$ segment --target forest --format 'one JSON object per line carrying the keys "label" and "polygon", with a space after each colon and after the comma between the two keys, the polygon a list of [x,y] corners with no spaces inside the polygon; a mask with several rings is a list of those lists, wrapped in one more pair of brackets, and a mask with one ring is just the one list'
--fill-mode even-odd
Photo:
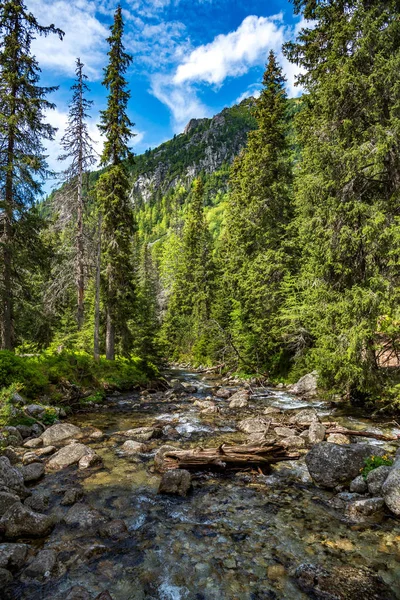
{"label": "forest", "polygon": [[56,134],[45,118],[54,89],[40,86],[40,67],[30,47],[36,36],[63,36],[63,30],[39,23],[20,0],[6,0],[0,4],[0,215],[1,229],[0,298],[0,379],[3,414],[16,388],[33,399],[45,394],[58,403],[63,380],[95,388],[100,397],[109,382],[123,390],[156,375],[166,362],[205,368],[220,365],[223,372],[260,377],[272,383],[292,383],[307,373],[317,371],[320,390],[327,398],[343,397],[374,410],[398,410],[400,405],[400,254],[400,31],[399,8],[397,0],[293,0],[293,11],[306,19],[298,37],[284,46],[284,56],[299,69],[298,83],[305,90],[297,100],[286,97],[285,76],[274,52],[267,55],[261,95],[224,110],[217,117],[190,122],[185,133],[136,158],[129,147],[136,128],[127,115],[128,104],[136,101],[126,79],[133,57],[125,50],[122,7],[117,8],[107,41],[109,50],[102,83],[109,95],[98,126],[105,143],[99,158],[87,129],[92,103],[83,56],[76,59],[76,80],[71,90],[68,122],[60,148],[60,158],[69,165],[59,176],[59,186],[45,198],[40,190],[49,173],[44,144]]}

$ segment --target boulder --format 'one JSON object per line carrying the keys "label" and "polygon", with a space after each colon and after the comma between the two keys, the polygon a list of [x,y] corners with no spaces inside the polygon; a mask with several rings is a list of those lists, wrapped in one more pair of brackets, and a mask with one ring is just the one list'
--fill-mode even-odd
{"label": "boulder", "polygon": [[351,441],[349,437],[343,434],[339,433],[332,433],[334,434],[329,434],[327,437],[327,442],[339,445],[346,445],[351,443]]}
{"label": "boulder", "polygon": [[309,409],[304,409],[291,416],[288,423],[295,425],[308,425],[314,422],[320,422],[318,415],[316,410],[312,408],[307,408]]}
{"label": "boulder", "polygon": [[75,503],[68,511],[64,517],[64,521],[67,525],[83,529],[89,529],[94,527],[98,527],[106,522],[105,517],[98,511],[82,503]]}
{"label": "boulder", "polygon": [[0,459],[0,487],[4,489],[4,488],[8,488],[11,492],[16,494],[19,496],[24,498],[30,494],[25,487],[22,473],[16,468],[12,466],[8,458],[3,455]]}
{"label": "boulder", "polygon": [[237,392],[232,396],[230,397],[229,408],[232,409],[238,409],[248,407],[250,394],[247,390],[242,390]]}
{"label": "boulder", "polygon": [[243,420],[238,423],[237,428],[241,431],[245,433],[251,434],[256,433],[261,433],[267,431],[270,425],[271,421],[272,420],[261,417],[257,417],[253,418],[248,418]]}
{"label": "boulder", "polygon": [[159,487],[158,492],[160,494],[166,494],[173,495],[186,496],[191,487],[191,476],[189,472],[185,470],[181,469],[177,469],[171,470],[163,474]]}
{"label": "boulder", "polygon": [[397,468],[397,460],[394,467],[391,470],[388,476],[382,486],[382,494],[386,505],[395,515],[400,516],[400,468]]}
{"label": "boulder", "polygon": [[50,459],[47,464],[47,470],[59,470],[67,467],[77,463],[85,456],[93,453],[93,450],[92,450],[83,444],[79,443],[72,443],[58,450]]}
{"label": "boulder", "polygon": [[11,573],[6,569],[2,568],[0,568],[0,588],[3,589],[7,586],[12,583],[13,579],[13,577]]}
{"label": "boulder", "polygon": [[42,445],[43,447],[43,440],[40,438],[33,438],[27,441],[22,445],[26,448],[32,449],[41,447]]}
{"label": "boulder", "polygon": [[391,471],[391,467],[382,465],[382,466],[376,468],[369,472],[366,481],[368,488],[368,492],[373,496],[380,496],[382,489],[382,487],[388,476]]}
{"label": "boulder", "polygon": [[25,562],[28,553],[29,547],[27,544],[17,543],[2,543],[0,546],[0,567],[12,570],[18,570],[22,567]]}
{"label": "boulder", "polygon": [[67,423],[59,423],[50,427],[43,432],[40,437],[41,437],[44,446],[59,445],[67,442],[67,440],[75,439],[79,439],[83,436],[81,428],[71,424]]}
{"label": "boulder", "polygon": [[362,475],[360,475],[351,481],[350,486],[350,492],[359,493],[359,494],[363,494],[367,493],[368,489],[367,483]]}
{"label": "boulder", "polygon": [[24,570],[22,576],[22,581],[28,581],[32,579],[40,581],[45,581],[50,577],[56,565],[57,554],[54,550],[46,549],[39,551],[39,552],[28,565]]}
{"label": "boulder", "polygon": [[359,499],[349,503],[346,508],[346,513],[349,518],[355,521],[363,521],[372,519],[376,521],[380,521],[384,514],[384,508],[385,504],[383,498],[379,497],[373,498]]}
{"label": "boulder", "polygon": [[51,530],[54,524],[53,519],[47,516],[37,513],[29,508],[20,503],[16,503],[10,507],[0,520],[0,526],[4,526],[5,536],[8,538],[15,538],[24,536],[31,537],[43,537]]}
{"label": "boulder", "polygon": [[369,458],[374,455],[383,456],[384,452],[380,447],[364,444],[338,445],[326,442],[322,442],[315,445],[308,453],[305,460],[310,474],[315,483],[323,487],[334,489],[337,486],[348,483],[356,477],[364,466],[365,459]]}
{"label": "boulder", "polygon": [[16,494],[4,491],[0,491],[0,517],[14,504],[17,502],[20,502],[20,499]]}
{"label": "boulder", "polygon": [[329,571],[317,565],[309,564],[302,564],[296,570],[295,575],[299,587],[313,598],[319,600],[395,600],[396,597],[389,586],[378,576],[370,570],[348,566],[331,567]]}
{"label": "boulder", "polygon": [[298,382],[292,385],[288,386],[288,390],[293,394],[298,395],[310,397],[315,397],[317,394],[317,382],[318,374],[316,370],[310,373],[305,375],[298,380]]}
{"label": "boulder", "polygon": [[121,450],[125,455],[129,456],[133,456],[141,453],[145,453],[146,451],[146,445],[142,443],[136,441],[130,440],[128,440],[122,445]]}
{"label": "boulder", "polygon": [[164,459],[164,454],[168,452],[175,451],[177,450],[177,448],[170,445],[164,445],[159,448],[154,457],[154,466],[157,471],[161,471],[163,469]]}
{"label": "boulder", "polygon": [[311,424],[308,431],[308,435],[309,443],[314,445],[315,444],[324,441],[325,437],[326,430],[325,426],[321,423],[315,421],[311,423]]}
{"label": "boulder", "polygon": [[84,496],[84,493],[82,489],[78,488],[69,488],[64,494],[63,498],[61,502],[61,505],[66,506],[70,506],[82,500]]}
{"label": "boulder", "polygon": [[45,469],[43,463],[39,462],[34,462],[20,468],[21,472],[23,476],[24,482],[31,482],[39,480],[44,474]]}

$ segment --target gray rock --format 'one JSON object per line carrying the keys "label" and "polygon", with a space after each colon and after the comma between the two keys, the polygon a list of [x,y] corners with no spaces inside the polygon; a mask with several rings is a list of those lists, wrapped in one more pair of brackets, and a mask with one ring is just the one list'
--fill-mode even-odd
{"label": "gray rock", "polygon": [[26,406],[26,412],[32,417],[36,418],[40,418],[44,413],[46,409],[46,407],[42,405],[33,404],[29,404],[31,405]]}
{"label": "gray rock", "polygon": [[17,502],[20,502],[20,498],[15,494],[8,492],[4,491],[0,491],[0,517],[4,515],[4,514],[11,506]]}
{"label": "gray rock", "polygon": [[8,458],[3,456],[4,457],[0,457],[0,487],[7,488],[12,492],[24,498],[30,494],[25,487],[23,477],[21,472],[16,468],[11,466],[11,464]]}
{"label": "gray rock", "polygon": [[59,423],[52,426],[47,429],[41,434],[41,438],[44,446],[59,445],[68,441],[66,440],[76,439],[80,439],[83,435],[81,428],[71,424],[65,423]]}
{"label": "gray rock", "polygon": [[229,406],[230,409],[238,409],[247,407],[249,403],[249,399],[250,393],[246,390],[242,390],[237,392],[232,396],[231,395]]}
{"label": "gray rock", "polygon": [[50,459],[47,464],[47,469],[52,470],[60,470],[67,467],[78,463],[84,456],[88,455],[93,454],[93,451],[83,444],[79,443],[72,443],[58,450]]}
{"label": "gray rock", "polygon": [[86,589],[81,586],[74,586],[72,589],[67,592],[67,595],[63,596],[63,600],[92,600],[92,596]]}
{"label": "gray rock", "polygon": [[4,589],[7,586],[12,583],[13,579],[13,577],[11,573],[6,569],[2,568],[0,568],[0,589]]}
{"label": "gray rock", "polygon": [[46,491],[41,492],[35,492],[24,501],[24,505],[28,507],[37,512],[41,513],[45,512],[48,508],[50,497],[50,493]]}
{"label": "gray rock", "polygon": [[299,395],[311,397],[315,397],[317,394],[317,381],[318,375],[317,371],[314,371],[305,375],[298,380],[298,382],[292,385],[288,386],[289,391],[294,394]]}
{"label": "gray rock", "polygon": [[19,503],[16,503],[10,507],[0,520],[0,526],[4,526],[5,536],[8,538],[13,538],[25,536],[32,537],[41,537],[47,534],[52,528],[54,524],[53,519],[47,516],[34,512],[29,508]]}
{"label": "gray rock", "polygon": [[178,392],[185,392],[186,394],[186,389],[178,379],[173,379],[168,383],[170,383],[170,387],[171,387],[173,391]]}
{"label": "gray rock", "polygon": [[103,460],[100,455],[99,455],[93,451],[91,451],[91,453],[85,455],[79,460],[78,467],[81,470],[93,467],[98,467],[103,465]]}
{"label": "gray rock", "polygon": [[16,543],[2,543],[0,546],[0,567],[12,570],[19,570],[23,565],[25,563],[29,548],[28,544]]}
{"label": "gray rock", "polygon": [[41,424],[37,423],[36,423],[31,426],[32,436],[39,437],[41,434],[44,430],[44,428]]}
{"label": "gray rock", "polygon": [[50,578],[53,571],[56,565],[57,554],[54,550],[46,549],[40,551],[33,559],[24,570],[22,576],[22,580],[25,581],[33,579],[40,581],[44,581]]}
{"label": "gray rock", "polygon": [[146,452],[146,445],[142,443],[136,441],[130,440],[128,440],[122,445],[121,450],[125,455],[130,456],[131,456]]}
{"label": "gray rock", "polygon": [[23,439],[29,438],[31,435],[31,427],[26,425],[17,425],[16,427],[20,434]]}
{"label": "gray rock", "polygon": [[328,571],[318,565],[306,564],[302,564],[296,569],[295,576],[299,586],[305,593],[310,594],[313,599],[321,600],[395,600],[396,596],[392,592],[390,587],[378,576],[373,572],[366,569],[345,566],[333,567]]}
{"label": "gray rock", "polygon": [[128,536],[129,532],[127,527],[124,521],[120,519],[116,519],[100,527],[99,532],[100,536],[104,538],[118,539],[122,539]]}
{"label": "gray rock", "polygon": [[230,390],[226,388],[220,388],[215,394],[216,397],[218,398],[225,399],[229,399],[232,395],[234,393]]}
{"label": "gray rock", "polygon": [[10,460],[11,465],[14,465],[20,461],[19,456],[14,449],[10,447],[6,447],[1,451],[1,455],[4,456]]}
{"label": "gray rock", "polygon": [[171,470],[163,474],[162,479],[159,486],[158,493],[163,494],[186,496],[189,491],[191,487],[191,476],[189,472],[185,470],[181,469],[177,469]]}
{"label": "gray rock", "polygon": [[61,502],[61,505],[66,506],[70,506],[82,500],[84,496],[84,493],[82,489],[78,488],[69,488],[64,494],[63,498]]}
{"label": "gray rock", "polygon": [[183,383],[183,385],[185,389],[186,392],[190,394],[193,394],[197,392],[197,387],[193,385],[187,383]]}
{"label": "gray rock", "polygon": [[26,448],[32,449],[41,447],[42,445],[43,447],[43,440],[40,438],[33,438],[27,441],[22,445]]}
{"label": "gray rock", "polygon": [[382,493],[386,506],[396,515],[400,516],[400,468],[395,467],[391,469],[391,471],[382,486]]}
{"label": "gray rock", "polygon": [[355,479],[351,481],[350,486],[350,492],[352,492],[356,493],[363,494],[367,493],[368,489],[368,488],[367,484],[362,475],[358,475]]}
{"label": "gray rock", "polygon": [[364,444],[338,445],[326,442],[322,442],[315,445],[308,453],[305,460],[310,474],[315,483],[323,487],[332,489],[343,484],[347,484],[356,477],[364,466],[365,459],[375,455],[383,456],[384,450],[376,446]]}
{"label": "gray rock", "polygon": [[251,418],[245,419],[238,423],[237,427],[241,431],[248,434],[259,433],[265,432],[270,426],[271,420],[261,417]]}
{"label": "gray rock", "polygon": [[292,435],[292,436],[285,438],[280,439],[279,441],[284,447],[291,448],[305,448],[306,444],[306,442],[303,437],[302,439],[300,436],[296,436]]}
{"label": "gray rock", "polygon": [[346,513],[349,518],[355,521],[360,521],[371,520],[371,518],[376,521],[380,521],[384,514],[383,510],[385,505],[383,498],[378,497],[374,498],[359,499],[349,503],[346,508]]}
{"label": "gray rock", "polygon": [[311,423],[311,424],[308,431],[308,436],[310,444],[315,444],[324,441],[325,437],[326,430],[325,426],[321,423],[315,421]]}
{"label": "gray rock", "polygon": [[45,471],[44,466],[41,462],[34,462],[30,464],[22,467],[21,466],[21,471],[23,476],[24,482],[31,482],[39,480],[43,476]]}
{"label": "gray rock", "polygon": [[[17,428],[13,426],[4,426],[2,430],[3,433],[7,433],[10,438],[15,438],[17,445],[22,445],[23,441],[23,440],[22,436]],[[9,444],[12,445],[16,445],[14,444]]]}
{"label": "gray rock", "polygon": [[160,437],[161,430],[157,428],[147,427],[141,427],[139,428],[131,429],[131,430],[116,432],[118,433],[114,435],[120,435],[127,438],[140,442],[145,442],[157,437]]}
{"label": "gray rock", "polygon": [[172,452],[177,450],[177,448],[170,445],[162,445],[156,453],[154,457],[154,466],[157,471],[161,471],[163,467],[164,461],[164,455],[169,452]]}
{"label": "gray rock", "polygon": [[11,402],[15,405],[23,405],[27,404],[27,400],[18,393],[16,392],[12,395]]}
{"label": "gray rock", "polygon": [[307,408],[309,409],[304,409],[298,412],[294,415],[289,418],[289,423],[295,425],[299,424],[306,425],[310,424],[314,422],[320,422],[318,415],[316,410],[312,408]]}
{"label": "gray rock", "polygon": [[278,437],[283,437],[285,438],[295,436],[296,434],[295,430],[287,427],[277,427],[273,429],[275,433]]}
{"label": "gray rock", "polygon": [[368,488],[368,492],[373,496],[380,496],[382,489],[382,487],[388,476],[391,471],[391,467],[382,465],[382,466],[376,468],[369,472],[366,481]]}
{"label": "gray rock", "polygon": [[329,434],[327,438],[327,442],[332,443],[338,445],[346,445],[351,443],[351,441],[349,437],[343,434],[339,433],[332,433],[334,434]]}
{"label": "gray rock", "polygon": [[98,527],[104,524],[106,521],[105,517],[98,511],[82,503],[75,503],[68,511],[64,517],[64,521],[67,525],[84,529],[89,529],[94,527]]}

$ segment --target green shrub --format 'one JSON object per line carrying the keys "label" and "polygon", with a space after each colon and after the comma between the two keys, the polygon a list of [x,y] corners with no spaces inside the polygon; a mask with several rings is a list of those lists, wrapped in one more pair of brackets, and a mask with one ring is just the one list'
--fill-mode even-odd
{"label": "green shrub", "polygon": [[11,386],[9,385],[20,383],[25,394],[30,397],[34,397],[47,391],[48,379],[38,367],[35,359],[31,357],[25,357],[16,355],[10,351],[0,351],[0,388]]}
{"label": "green shrub", "polygon": [[58,413],[55,408],[48,407],[41,418],[41,422],[46,425],[53,425],[58,419]]}
{"label": "green shrub", "polygon": [[382,456],[383,457],[377,456],[373,456],[365,460],[365,466],[361,469],[361,473],[364,479],[366,480],[369,473],[373,470],[381,466],[393,466],[393,460],[386,455]]}
{"label": "green shrub", "polygon": [[8,387],[0,388],[0,426],[4,426],[9,425],[13,416],[13,408],[12,399],[14,394],[18,392],[20,386],[13,384]]}

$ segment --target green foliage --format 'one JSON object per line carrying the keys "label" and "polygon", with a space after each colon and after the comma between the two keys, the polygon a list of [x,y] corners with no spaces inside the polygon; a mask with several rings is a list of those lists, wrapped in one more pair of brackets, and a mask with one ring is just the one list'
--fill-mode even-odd
{"label": "green foliage", "polygon": [[365,481],[369,473],[375,469],[381,466],[393,466],[393,460],[386,455],[382,456],[373,456],[369,458],[365,459],[365,466],[361,469],[361,473]]}
{"label": "green foliage", "polygon": [[48,378],[42,371],[37,368],[37,362],[35,358],[17,356],[10,351],[0,351],[0,388],[8,388],[9,386],[18,384],[23,385],[23,391],[27,396],[32,397],[43,393],[46,388],[48,382]]}
{"label": "green foliage", "polygon": [[41,422],[46,425],[50,426],[54,424],[58,419],[58,413],[55,409],[51,407],[47,407],[43,414],[43,416],[41,416]]}
{"label": "green foliage", "polygon": [[18,392],[20,386],[13,384],[11,386],[5,387],[0,388],[0,427],[2,426],[9,425],[11,420],[13,416],[13,406],[12,401],[14,394]]}

